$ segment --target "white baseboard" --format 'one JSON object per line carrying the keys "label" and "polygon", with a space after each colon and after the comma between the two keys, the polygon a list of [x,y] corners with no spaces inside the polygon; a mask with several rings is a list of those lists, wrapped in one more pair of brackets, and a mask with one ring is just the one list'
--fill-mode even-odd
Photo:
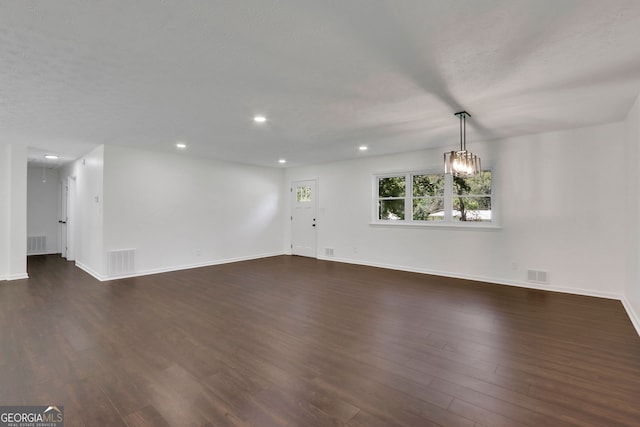
{"label": "white baseboard", "polygon": [[18,274],[10,275],[5,278],[4,280],[9,281],[25,279],[28,279],[29,277],[27,273],[20,273]]}
{"label": "white baseboard", "polygon": [[102,281],[106,280],[105,276],[101,275],[89,267],[85,265],[80,262],[76,261],[75,263],[76,267],[77,267],[84,271],[96,279],[100,281]]}
{"label": "white baseboard", "polygon": [[189,269],[205,267],[236,262],[253,260],[263,258],[284,255],[284,251],[280,251],[276,252],[266,253],[217,260],[213,260],[197,263],[173,266],[154,269],[143,270],[116,276],[104,276],[101,278],[93,274],[92,275],[101,281],[107,281],[133,277],[164,273]]}
{"label": "white baseboard", "polygon": [[47,255],[51,255],[60,254],[60,252],[54,251],[45,251],[41,252],[31,252],[27,253],[27,256],[32,256]]}
{"label": "white baseboard", "polygon": [[624,295],[621,301],[630,319],[639,336],[640,334],[640,316],[635,311],[630,301]]}
{"label": "white baseboard", "polygon": [[374,267],[403,271],[470,280],[478,281],[493,284],[504,285],[557,292],[610,299],[619,300],[623,305],[631,322],[640,337],[640,315],[636,313],[630,301],[624,296],[616,293],[597,291],[582,288],[540,285],[534,283],[513,281],[477,276],[462,275],[455,273],[436,271],[409,267],[366,262],[350,259],[330,257],[318,257],[318,259]]}
{"label": "white baseboard", "polygon": [[481,276],[465,275],[453,272],[447,272],[411,267],[369,262],[344,258],[326,257],[320,257],[317,259],[382,268],[394,270],[405,271],[438,276],[477,281],[495,284],[512,286],[557,292],[619,300],[623,297],[619,294],[608,292],[596,291],[589,289],[585,289],[574,287],[570,287],[543,285],[527,282],[523,282],[507,280]]}
{"label": "white baseboard", "polygon": [[377,263],[365,262],[358,260],[330,257],[318,257],[318,259],[373,267],[412,272],[432,275],[478,281],[494,284],[503,285],[542,290],[587,296],[618,300],[621,301],[637,333],[640,337],[640,316],[634,310],[632,305],[625,296],[616,293],[597,291],[582,288],[542,285],[526,282],[519,282],[478,276],[462,275],[455,273],[443,272],[403,266],[389,265]]}

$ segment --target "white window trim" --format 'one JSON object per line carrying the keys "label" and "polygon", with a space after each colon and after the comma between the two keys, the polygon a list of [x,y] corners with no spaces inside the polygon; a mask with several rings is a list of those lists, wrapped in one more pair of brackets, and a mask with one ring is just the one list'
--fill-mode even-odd
{"label": "white window trim", "polygon": [[[442,170],[429,170],[405,171],[393,173],[384,173],[374,174],[372,178],[372,219],[369,224],[370,226],[383,227],[418,228],[450,229],[459,230],[482,230],[489,231],[502,229],[498,221],[499,217],[496,207],[497,205],[495,197],[496,188],[495,183],[495,174],[491,167],[482,169],[490,171],[492,175],[491,192],[492,222],[460,221],[453,221],[452,215],[453,209],[453,177],[449,174],[445,174],[444,202],[445,206],[445,217],[443,221],[429,221],[413,220],[412,215],[413,207],[412,203],[413,199],[413,182],[411,178],[413,175],[428,174],[442,174]],[[405,176],[405,220],[382,220],[378,219],[378,210],[379,202],[378,183],[380,178]]]}

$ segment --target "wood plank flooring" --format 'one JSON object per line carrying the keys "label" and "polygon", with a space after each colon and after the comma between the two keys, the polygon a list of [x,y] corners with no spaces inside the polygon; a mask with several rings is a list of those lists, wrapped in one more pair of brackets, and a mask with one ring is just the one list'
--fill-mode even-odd
{"label": "wood plank flooring", "polygon": [[100,283],[58,256],[29,257],[30,279],[0,283],[0,404],[59,404],[65,407],[66,426],[157,426],[340,426],[359,427],[398,426],[640,426],[640,340],[619,301],[517,288],[286,256]]}

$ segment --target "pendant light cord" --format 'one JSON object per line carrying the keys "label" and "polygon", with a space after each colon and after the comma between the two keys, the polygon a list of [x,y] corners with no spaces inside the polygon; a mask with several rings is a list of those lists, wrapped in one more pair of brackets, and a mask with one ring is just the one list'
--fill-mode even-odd
{"label": "pendant light cord", "polygon": [[460,117],[460,151],[463,151],[463,114],[461,114]]}
{"label": "pendant light cord", "polygon": [[463,151],[466,151],[466,114],[464,114],[462,115],[463,123],[464,136],[463,141],[464,141],[463,148],[464,146]]}

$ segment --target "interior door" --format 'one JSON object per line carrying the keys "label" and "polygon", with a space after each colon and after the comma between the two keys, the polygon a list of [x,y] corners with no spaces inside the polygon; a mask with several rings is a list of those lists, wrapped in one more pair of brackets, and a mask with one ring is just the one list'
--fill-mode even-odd
{"label": "interior door", "polygon": [[69,193],[68,180],[65,178],[61,180],[61,189],[60,212],[59,221],[58,219],[59,227],[59,234],[60,250],[62,258],[67,258],[67,250],[68,246],[67,241],[68,234],[67,233],[68,207]]}
{"label": "interior door", "polygon": [[292,254],[316,258],[317,256],[317,215],[316,211],[317,203],[317,186],[315,180],[293,181],[291,188],[292,202],[292,214],[291,218],[292,230]]}
{"label": "interior door", "polygon": [[66,259],[69,261],[75,261],[76,257],[76,239],[75,235],[77,231],[76,220],[76,176],[71,176],[67,178],[66,219]]}

